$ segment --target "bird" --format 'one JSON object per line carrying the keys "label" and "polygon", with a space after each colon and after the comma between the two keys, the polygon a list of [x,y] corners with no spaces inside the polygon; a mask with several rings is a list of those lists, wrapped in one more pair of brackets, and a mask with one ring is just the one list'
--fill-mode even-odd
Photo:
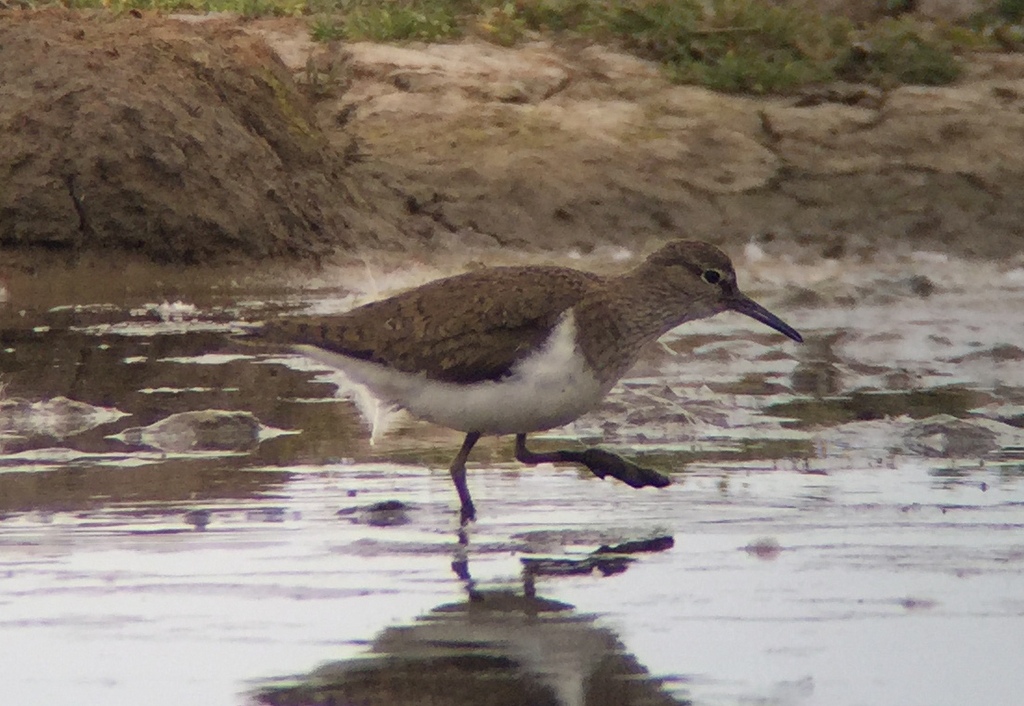
{"label": "bird", "polygon": [[342,373],[386,404],[405,409],[416,417],[466,434],[449,470],[459,499],[461,526],[476,519],[476,510],[467,483],[466,463],[475,444],[484,435],[515,435],[515,458],[523,464],[572,463],[586,467],[599,478],[614,477],[633,487],[670,485],[669,476],[598,448],[533,452],[526,446],[527,434],[563,426],[595,408],[638,359],[645,347],[680,324],[729,311],[745,314],[799,343],[804,339],[794,328],[741,292],[730,257],[714,245],[696,240],[674,240],[663,245],[632,269],[618,275],[604,276],[568,267],[548,265],[489,267],[436,280],[340,314],[280,318],[251,330],[250,336],[268,343],[281,344]]}

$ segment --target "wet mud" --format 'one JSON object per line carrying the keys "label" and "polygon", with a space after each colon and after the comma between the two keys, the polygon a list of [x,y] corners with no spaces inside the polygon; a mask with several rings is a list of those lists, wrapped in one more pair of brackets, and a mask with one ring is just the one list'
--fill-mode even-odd
{"label": "wet mud", "polygon": [[[600,445],[672,476],[671,487],[635,490],[569,466],[526,468],[512,461],[511,439],[484,439],[469,466],[479,519],[464,535],[457,527],[457,500],[446,470],[460,436],[377,408],[335,376],[284,350],[260,349],[235,337],[245,324],[293,312],[338,310],[442,271],[378,271],[375,290],[317,286],[304,274],[224,288],[221,274],[181,282],[153,273],[117,293],[107,281],[11,279],[0,312],[0,647],[5,703],[406,704],[715,704],[1013,704],[1024,685],[1017,663],[1024,650],[1024,376],[1024,272],[964,262],[847,263],[829,275],[765,257],[737,262],[745,287],[801,329],[809,343],[800,348],[731,315],[685,325],[662,340],[593,414],[537,438],[536,449]],[[905,287],[900,278],[927,275],[930,289]],[[625,266],[596,257],[582,263],[599,269]]]}

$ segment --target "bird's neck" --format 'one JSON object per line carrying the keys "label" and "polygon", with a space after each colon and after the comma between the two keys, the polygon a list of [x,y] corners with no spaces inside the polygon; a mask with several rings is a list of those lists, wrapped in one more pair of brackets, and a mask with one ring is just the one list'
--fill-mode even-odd
{"label": "bird's neck", "polygon": [[710,316],[718,312],[701,290],[695,291],[681,288],[671,282],[661,268],[647,267],[645,263],[634,270],[609,280],[609,285],[622,298],[620,304],[628,325],[636,327],[638,334],[649,340],[654,340],[674,328],[686,322]]}
{"label": "bird's neck", "polygon": [[702,310],[702,303],[664,285],[663,278],[655,278],[636,271],[617,277],[609,278],[593,288],[583,300],[573,308],[580,334],[578,338],[580,350],[601,380],[610,386],[615,383],[636,361],[644,347],[681,323],[711,314]]}

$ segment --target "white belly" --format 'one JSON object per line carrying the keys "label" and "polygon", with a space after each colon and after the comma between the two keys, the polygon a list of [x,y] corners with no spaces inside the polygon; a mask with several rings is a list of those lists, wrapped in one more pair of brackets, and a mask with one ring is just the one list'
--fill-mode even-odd
{"label": "white belly", "polygon": [[549,339],[536,354],[517,365],[509,376],[499,381],[488,381],[466,385],[428,380],[424,375],[398,372],[378,364],[351,358],[308,345],[296,346],[296,350],[320,362],[342,371],[352,382],[363,385],[381,400],[403,408],[418,417],[449,428],[466,432],[476,431],[485,434],[507,434],[533,432],[564,425],[597,406],[608,390],[597,381],[576,348],[574,320],[570,313],[558,325]]}

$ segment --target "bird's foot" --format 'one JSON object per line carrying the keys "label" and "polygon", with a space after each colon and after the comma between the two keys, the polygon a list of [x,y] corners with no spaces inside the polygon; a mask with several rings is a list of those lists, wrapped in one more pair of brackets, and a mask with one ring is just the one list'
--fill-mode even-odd
{"label": "bird's foot", "polygon": [[520,462],[532,465],[548,462],[553,463],[575,463],[584,465],[600,479],[611,476],[635,488],[650,486],[660,488],[671,484],[671,478],[661,472],[640,466],[613,453],[597,448],[591,448],[583,451],[569,450],[561,450],[537,453],[529,450],[526,446],[526,434],[518,434],[516,438],[515,456]]}
{"label": "bird's foot", "polygon": [[582,453],[581,462],[600,479],[610,476],[619,480],[634,488],[640,488],[648,486],[659,487],[668,486],[672,482],[670,477],[656,470],[640,466],[611,452],[596,448],[589,448]]}

